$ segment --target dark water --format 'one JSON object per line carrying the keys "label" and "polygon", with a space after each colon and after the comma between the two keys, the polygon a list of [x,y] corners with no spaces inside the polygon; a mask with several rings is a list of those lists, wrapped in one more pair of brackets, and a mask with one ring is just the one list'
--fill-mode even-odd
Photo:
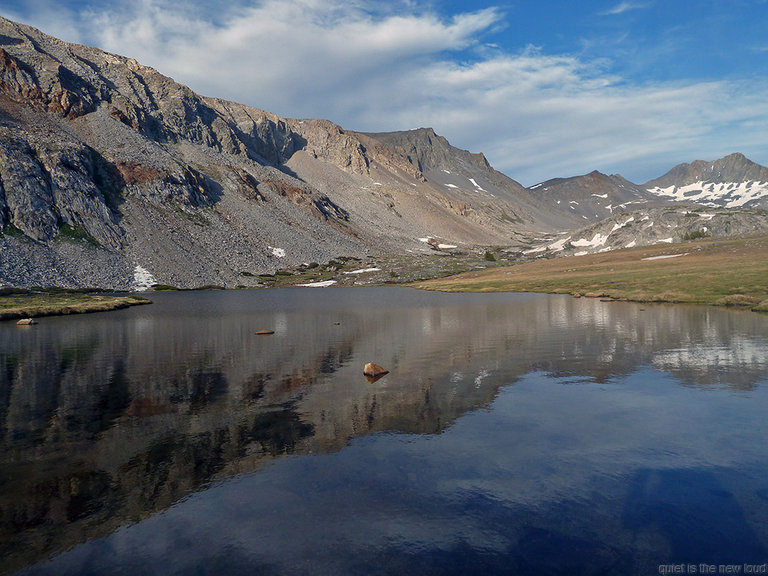
{"label": "dark water", "polygon": [[[106,314],[46,319],[32,328],[0,323],[0,573],[38,574],[643,574],[706,573],[707,566],[736,565],[742,572],[768,570],[768,374],[768,316],[710,308],[621,304],[543,295],[447,295],[394,288],[155,294],[153,305]],[[372,360],[391,372],[373,384],[362,376],[362,366]],[[274,336],[256,336],[259,329],[274,329]]]}

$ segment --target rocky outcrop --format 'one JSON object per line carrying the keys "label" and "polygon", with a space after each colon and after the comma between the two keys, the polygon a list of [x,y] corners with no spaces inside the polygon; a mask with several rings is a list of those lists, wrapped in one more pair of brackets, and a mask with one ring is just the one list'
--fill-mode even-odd
{"label": "rocky outcrop", "polygon": [[60,64],[53,67],[53,73],[46,78],[46,82],[42,84],[35,71],[32,67],[21,62],[0,47],[0,91],[13,98],[20,98],[44,111],[54,113],[71,119],[93,111],[95,106],[87,85],[79,81],[78,77],[67,68]]}
{"label": "rocky outcrop", "polygon": [[108,200],[103,191],[96,185],[99,159],[95,152],[84,147],[68,146],[59,142],[52,145],[39,143],[20,138],[8,130],[0,130],[0,176],[4,197],[0,205],[0,218],[7,224],[12,224],[29,237],[38,241],[49,241],[58,235],[64,225],[82,231],[101,245],[117,249],[121,246],[122,233],[117,222],[117,217],[108,205]]}
{"label": "rocky outcrop", "polygon": [[490,170],[490,166],[482,153],[475,154],[452,147],[445,138],[436,134],[432,128],[420,128],[415,130],[384,133],[369,133],[365,135],[381,143],[403,156],[416,168],[422,173],[430,170],[454,167],[458,158],[461,162]]}

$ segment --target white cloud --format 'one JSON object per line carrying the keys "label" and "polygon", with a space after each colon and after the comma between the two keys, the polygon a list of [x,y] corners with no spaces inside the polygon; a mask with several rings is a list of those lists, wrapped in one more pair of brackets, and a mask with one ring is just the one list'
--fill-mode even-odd
{"label": "white cloud", "polygon": [[600,15],[618,15],[633,10],[641,9],[646,7],[646,5],[640,3],[624,1],[610,9],[600,13]]}
{"label": "white cloud", "polygon": [[[609,62],[581,60],[578,56],[545,54],[532,47],[515,54],[482,45],[483,35],[505,23],[503,11],[487,9],[446,18],[432,12],[407,10],[408,3],[390,3],[382,13],[374,3],[337,0],[261,0],[242,6],[231,0],[216,12],[203,3],[183,3],[170,0],[141,0],[74,14],[43,0],[36,0],[33,23],[66,39],[95,44],[107,50],[132,56],[202,93],[242,102],[285,116],[327,118],[353,130],[384,131],[430,126],[461,148],[484,152],[494,166],[526,184],[596,170],[617,171],[638,182],[658,176],[679,162],[741,151],[759,162],[768,155],[764,138],[768,117],[764,79],[744,86],[725,81],[702,83],[634,83],[610,73]],[[635,2],[616,5],[613,12],[639,7]]]}

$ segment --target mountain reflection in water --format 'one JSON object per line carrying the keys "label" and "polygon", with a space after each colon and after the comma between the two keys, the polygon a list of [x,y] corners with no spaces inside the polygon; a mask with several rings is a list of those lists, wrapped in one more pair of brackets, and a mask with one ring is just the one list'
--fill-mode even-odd
{"label": "mountain reflection in water", "polygon": [[[540,451],[518,447],[507,471],[524,462],[532,477],[508,478],[473,503],[439,500],[445,510],[461,505],[492,523],[520,513],[481,500],[516,485],[519,502],[530,489],[563,490],[579,478],[554,479],[541,468],[555,465],[545,451],[569,445],[568,431],[580,431],[601,446],[585,417],[564,408],[564,384],[617,387],[617,382],[634,381],[636,386],[683,385],[672,397],[694,407],[706,390],[745,394],[761,391],[768,375],[768,316],[701,307],[644,306],[529,294],[435,294],[399,288],[342,289],[153,294],[154,305],[105,314],[44,320],[36,327],[0,326],[0,572],[8,573],[145,519],[201,489],[223,500],[245,497],[237,485],[254,484],[253,490],[272,495],[253,511],[260,515],[283,498],[261,480],[297,468],[313,502],[323,498],[323,472],[315,470],[317,456],[248,476],[283,455],[333,454],[339,467],[367,443],[350,443],[354,438],[380,432],[441,435],[442,444],[456,431],[451,425],[468,412],[510,401],[501,388],[516,383],[535,397],[530,413],[541,414],[545,397],[559,423],[541,428],[542,438],[530,439],[531,429],[518,432]],[[655,457],[632,465],[633,506],[624,506],[624,528],[660,512],[642,507],[650,485],[665,499],[668,483],[687,482],[694,462],[682,473],[654,471]],[[550,519],[534,529],[517,531],[515,543],[499,547],[511,558],[519,547],[544,551],[552,548],[590,550],[589,528],[571,540],[546,527]],[[481,559],[466,541],[452,555],[409,557],[413,567],[447,563],[457,569],[456,557]],[[628,439],[648,433],[631,417],[599,432]],[[402,485],[395,460],[428,478],[435,474],[403,455],[392,456],[395,469],[377,473],[394,476],[387,485]],[[573,472],[596,491],[595,470],[608,477],[617,472],[596,461]],[[365,362],[376,362],[391,372],[373,385],[361,375]],[[764,549],[763,536],[753,535],[736,556],[756,556]],[[582,495],[564,506],[600,508],[598,497]],[[394,572],[398,561],[392,542],[378,549]],[[430,466],[461,468],[461,460],[433,455]],[[615,568],[614,553],[599,546],[589,554]],[[702,491],[717,494],[719,481],[707,471]],[[417,542],[435,514],[421,510],[425,525],[412,530]],[[532,567],[517,559],[518,572],[546,573],[542,563]],[[219,534],[230,534],[234,528],[221,518],[211,523]],[[653,522],[674,532],[684,529],[662,515]],[[429,505],[432,496],[412,504],[411,515]],[[595,400],[580,412],[587,415],[603,397],[594,387]],[[370,444],[380,448],[401,440],[385,437]],[[356,520],[337,535],[348,540]],[[463,482],[497,483],[493,476]],[[635,525],[636,537],[654,538]],[[234,483],[211,483],[242,474]],[[272,336],[255,335],[260,329],[275,330]],[[531,480],[539,474],[547,478],[539,486]],[[435,478],[435,496],[445,490]],[[209,506],[197,498],[189,506]],[[639,400],[628,398],[628,411]],[[679,554],[693,555],[681,544]],[[576,394],[569,407],[579,408]],[[163,516],[173,519],[175,506]],[[246,558],[241,571],[254,564]],[[467,453],[464,463],[478,458]]]}

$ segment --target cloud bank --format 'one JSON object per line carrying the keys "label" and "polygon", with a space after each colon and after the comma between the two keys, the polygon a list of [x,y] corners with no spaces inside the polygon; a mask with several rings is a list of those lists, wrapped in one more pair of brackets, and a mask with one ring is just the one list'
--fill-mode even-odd
{"label": "cloud bank", "polygon": [[[610,60],[587,61],[574,54],[547,54],[533,46],[511,53],[483,40],[506,25],[505,11],[493,8],[444,16],[430,10],[414,10],[408,2],[386,4],[386,9],[363,0],[262,0],[243,4],[233,0],[217,4],[215,11],[202,2],[147,0],[68,9],[40,0],[21,14],[2,12],[70,41],[86,43],[138,59],[201,93],[241,102],[285,116],[328,118],[346,128],[363,131],[391,131],[430,126],[461,148],[484,152],[494,166],[528,186],[549,177],[583,174],[594,169],[620,173],[638,183],[656,177],[679,162],[713,158],[739,150],[759,162],[768,160],[768,149],[764,137],[768,123],[766,80],[690,82],[635,82],[612,73]],[[608,12],[616,15],[638,6],[624,1]]]}

